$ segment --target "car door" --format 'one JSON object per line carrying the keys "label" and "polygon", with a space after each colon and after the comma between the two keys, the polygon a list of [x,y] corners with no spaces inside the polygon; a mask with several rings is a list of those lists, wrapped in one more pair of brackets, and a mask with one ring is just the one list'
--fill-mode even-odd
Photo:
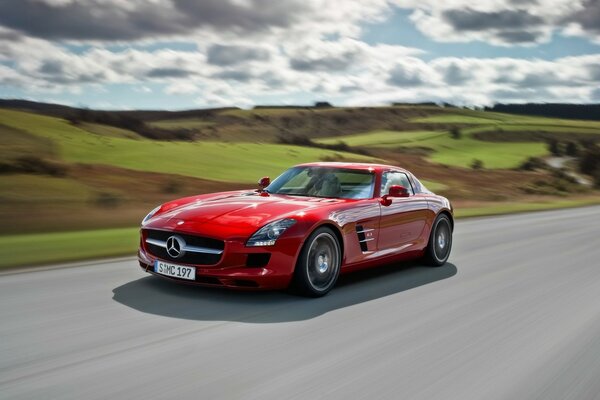
{"label": "car door", "polygon": [[381,205],[381,212],[380,223],[377,247],[379,251],[392,253],[405,251],[414,249],[423,240],[421,236],[425,228],[428,214],[428,206],[426,196],[419,193],[415,194],[414,189],[407,174],[401,171],[389,170],[382,173],[380,196],[388,194],[389,188],[393,185],[400,185],[405,187],[409,193],[409,197],[401,197],[389,198],[390,201],[385,205]]}

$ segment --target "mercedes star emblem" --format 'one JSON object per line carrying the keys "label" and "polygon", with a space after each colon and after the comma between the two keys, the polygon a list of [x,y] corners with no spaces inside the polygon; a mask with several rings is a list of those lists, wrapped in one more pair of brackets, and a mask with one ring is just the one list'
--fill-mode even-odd
{"label": "mercedes star emblem", "polygon": [[166,249],[168,254],[173,258],[178,258],[184,255],[185,241],[181,237],[177,236],[172,236],[167,239],[166,244]]}

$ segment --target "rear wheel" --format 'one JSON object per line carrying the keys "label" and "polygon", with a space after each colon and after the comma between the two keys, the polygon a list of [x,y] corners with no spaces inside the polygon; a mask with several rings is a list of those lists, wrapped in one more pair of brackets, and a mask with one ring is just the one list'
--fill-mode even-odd
{"label": "rear wheel", "polygon": [[335,233],[329,228],[323,227],[315,230],[308,238],[303,247],[295,269],[292,287],[300,294],[312,297],[319,297],[328,293],[333,287],[338,279],[341,262],[341,252],[339,243]]}
{"label": "rear wheel", "polygon": [[446,263],[446,262],[449,257],[452,245],[452,231],[450,219],[447,215],[441,214],[435,220],[431,231],[429,241],[424,258],[424,261],[431,266],[440,266]]}

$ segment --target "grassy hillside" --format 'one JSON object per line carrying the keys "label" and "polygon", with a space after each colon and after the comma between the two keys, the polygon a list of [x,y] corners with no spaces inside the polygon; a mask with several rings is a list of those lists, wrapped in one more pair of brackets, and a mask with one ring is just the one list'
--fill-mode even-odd
{"label": "grassy hillside", "polygon": [[[475,159],[482,161],[485,168],[500,169],[516,168],[530,157],[541,157],[549,155],[545,140],[552,138],[570,140],[585,138],[600,140],[600,122],[591,121],[563,120],[538,117],[514,116],[497,113],[461,110],[424,117],[412,118],[411,122],[428,126],[432,130],[404,131],[371,131],[359,134],[318,139],[319,143],[330,144],[343,142],[351,146],[360,146],[370,148],[394,148],[400,150],[409,148],[418,148],[425,151],[429,160],[436,163],[466,168],[470,166]],[[453,138],[447,130],[449,124],[460,131],[460,138]]]}
{"label": "grassy hillside", "polygon": [[[62,161],[86,164],[103,164],[136,170],[184,175],[220,181],[253,183],[262,176],[267,175],[276,176],[291,165],[304,162],[327,159],[342,159],[367,161],[371,158],[349,153],[296,146],[267,143],[246,143],[205,141],[197,142],[169,142],[138,138],[123,137],[123,133],[119,134],[97,135],[57,118],[10,110],[0,110],[0,123],[11,128],[20,130],[45,141],[51,141],[57,150],[57,155]],[[243,159],[243,168],[238,167]]]}
{"label": "grassy hillside", "polygon": [[464,132],[462,139],[453,139],[446,131],[419,131],[413,132],[376,131],[363,134],[331,138],[318,140],[323,143],[335,143],[341,141],[352,146],[379,147],[395,148],[400,150],[404,148],[421,148],[430,152],[427,158],[433,162],[466,168],[470,166],[474,159],[482,160],[486,168],[499,169],[507,169],[517,167],[530,157],[539,157],[547,154],[546,144],[540,142],[522,143],[513,143],[507,142],[495,143],[475,139],[471,136],[475,131]]}

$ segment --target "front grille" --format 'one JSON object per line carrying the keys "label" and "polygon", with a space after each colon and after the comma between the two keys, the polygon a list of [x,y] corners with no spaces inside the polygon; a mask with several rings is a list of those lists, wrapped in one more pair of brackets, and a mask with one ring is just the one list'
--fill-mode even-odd
{"label": "front grille", "polygon": [[[214,254],[191,252],[186,252],[183,256],[176,258],[171,257],[167,252],[165,248],[146,242],[145,246],[149,253],[161,259],[179,263],[201,265],[216,265],[221,259],[223,254]],[[148,229],[144,231],[146,239],[152,239],[164,242],[171,236],[176,235],[180,237],[185,241],[188,246],[201,247],[217,250],[224,250],[224,242],[220,240],[175,232]]]}

